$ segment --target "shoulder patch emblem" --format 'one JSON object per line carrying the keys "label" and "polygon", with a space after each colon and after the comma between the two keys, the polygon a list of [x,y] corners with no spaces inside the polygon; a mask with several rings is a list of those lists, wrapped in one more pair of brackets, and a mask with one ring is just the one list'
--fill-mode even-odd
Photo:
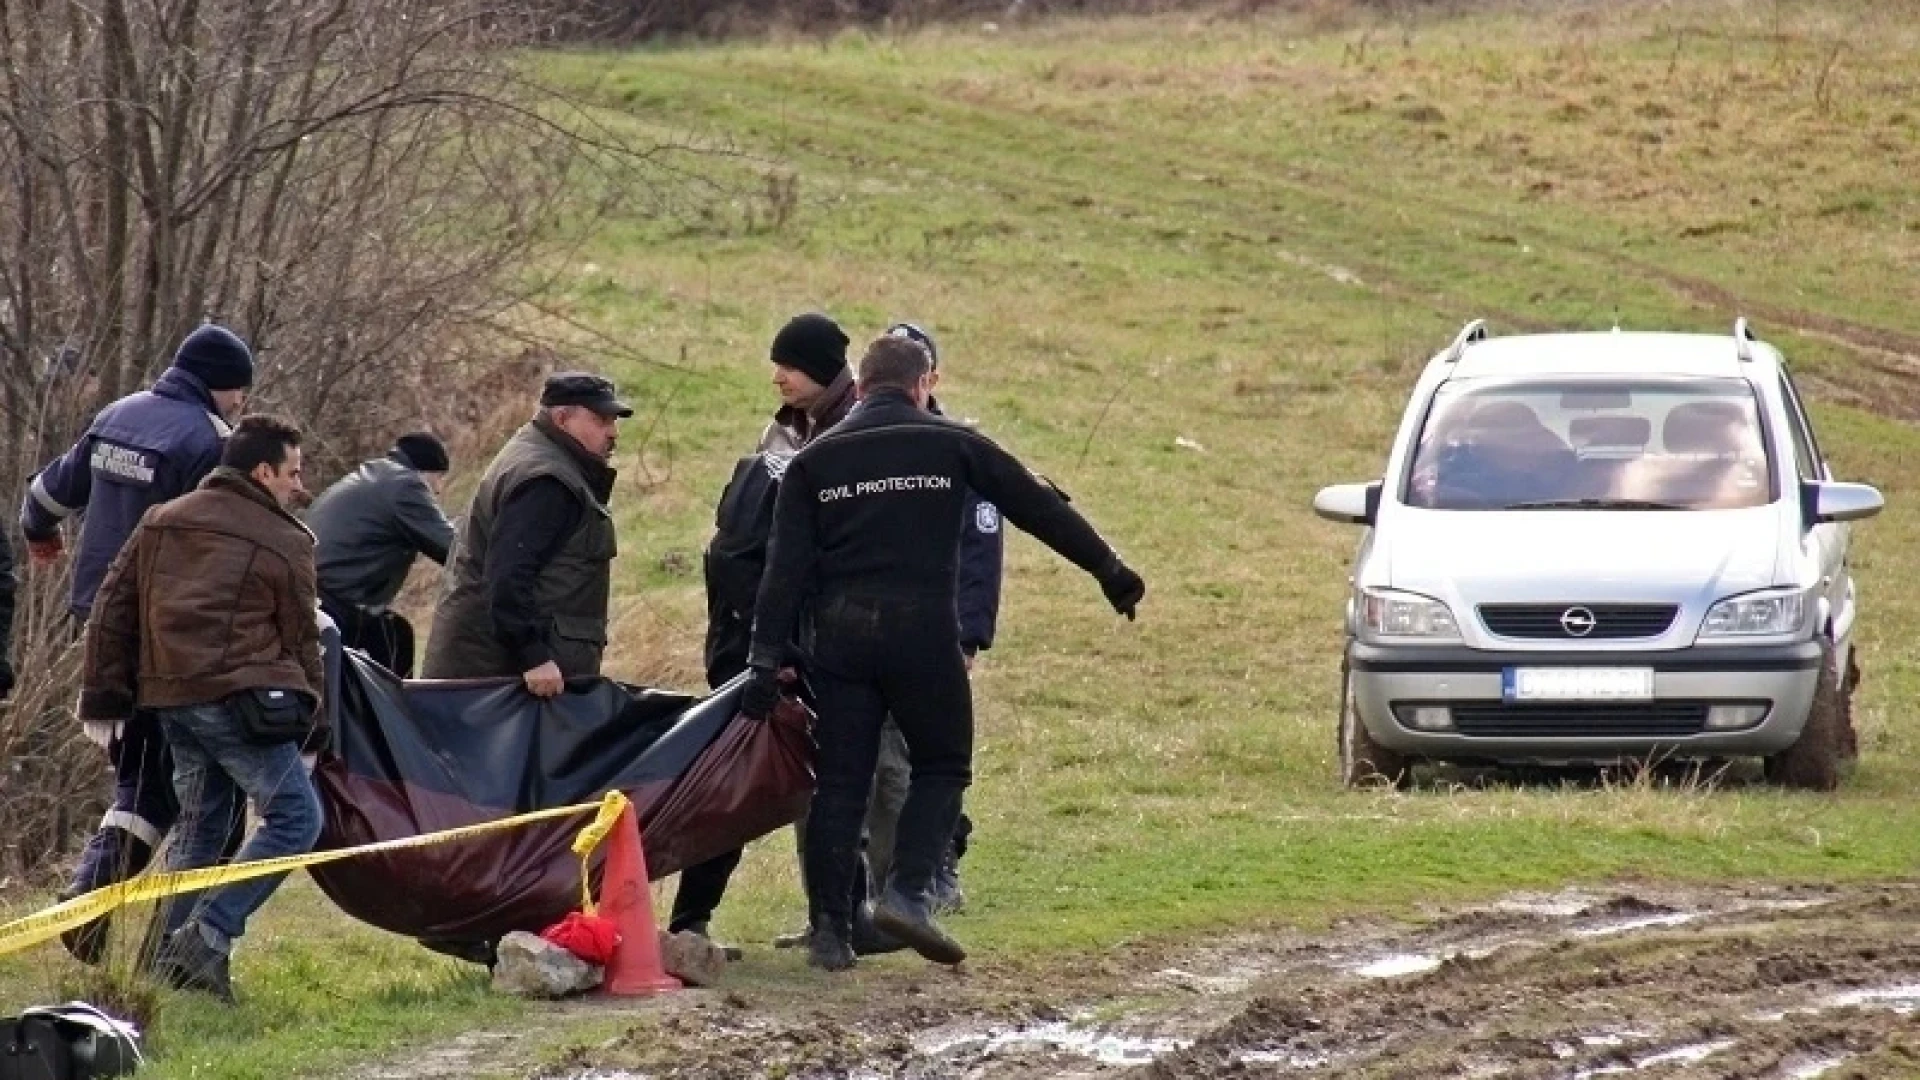
{"label": "shoulder patch emblem", "polygon": [[792,454],[769,451],[762,453],[761,457],[763,466],[771,479],[777,482],[781,480],[793,456]]}
{"label": "shoulder patch emblem", "polygon": [[974,523],[977,531],[987,534],[997,533],[1001,526],[1001,518],[997,508],[991,503],[983,501],[976,505],[974,513]]}

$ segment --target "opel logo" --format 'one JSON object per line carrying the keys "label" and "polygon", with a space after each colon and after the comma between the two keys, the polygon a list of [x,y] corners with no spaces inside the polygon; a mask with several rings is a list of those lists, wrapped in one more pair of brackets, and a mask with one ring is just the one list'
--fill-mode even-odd
{"label": "opel logo", "polygon": [[1563,612],[1559,620],[1562,629],[1571,637],[1584,637],[1593,632],[1597,625],[1596,616],[1589,610],[1583,607],[1572,607]]}

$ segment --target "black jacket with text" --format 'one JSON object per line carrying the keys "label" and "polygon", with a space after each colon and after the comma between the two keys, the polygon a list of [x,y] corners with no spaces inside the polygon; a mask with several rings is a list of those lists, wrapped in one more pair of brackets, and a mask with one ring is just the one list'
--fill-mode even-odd
{"label": "black jacket with text", "polygon": [[1117,557],[1105,540],[1055,491],[982,434],[919,408],[905,392],[884,389],[869,396],[834,428],[795,455],[781,480],[766,573],[760,583],[750,659],[756,667],[784,664],[804,600],[845,594],[882,598],[941,598],[954,605],[960,536],[970,490],[995,505],[1002,516],[1089,573],[1097,573]]}

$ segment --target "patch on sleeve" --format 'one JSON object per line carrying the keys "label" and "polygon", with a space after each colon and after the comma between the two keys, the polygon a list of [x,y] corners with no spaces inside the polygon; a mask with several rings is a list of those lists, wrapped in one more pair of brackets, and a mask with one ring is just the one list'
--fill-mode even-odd
{"label": "patch on sleeve", "polygon": [[102,439],[96,439],[91,451],[90,466],[94,473],[115,481],[149,486],[153,484],[159,462],[156,454],[142,449],[120,446]]}
{"label": "patch on sleeve", "polygon": [[1001,526],[1001,517],[996,507],[991,503],[983,501],[976,505],[974,513],[974,523],[977,531],[986,534],[998,533]]}

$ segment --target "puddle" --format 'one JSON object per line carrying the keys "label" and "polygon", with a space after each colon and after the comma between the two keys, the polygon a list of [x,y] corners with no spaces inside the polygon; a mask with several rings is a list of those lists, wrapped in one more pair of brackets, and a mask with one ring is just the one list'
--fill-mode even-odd
{"label": "puddle", "polygon": [[1075,1027],[1065,1022],[1050,1022],[1030,1027],[922,1041],[917,1050],[930,1058],[962,1053],[986,1057],[1004,1054],[1030,1053],[1035,1050],[1051,1050],[1073,1054],[1107,1065],[1134,1065],[1147,1063],[1162,1055],[1189,1047],[1192,1040],[1128,1036]]}
{"label": "puddle", "polygon": [[1333,1063],[1338,1055],[1327,1052],[1308,1052],[1277,1050],[1263,1051],[1247,1051],[1233,1055],[1232,1060],[1240,1064],[1255,1064],[1276,1066],[1287,1069],[1306,1070],[1323,1068]]}
{"label": "puddle", "polygon": [[1543,897],[1525,896],[1508,898],[1490,905],[1490,910],[1512,914],[1525,915],[1551,919],[1569,919],[1579,916],[1595,903],[1594,896],[1586,893],[1569,893]]}
{"label": "puddle", "polygon": [[1850,1059],[1850,1055],[1834,1055],[1797,1061],[1791,1061],[1783,1065],[1781,1074],[1782,1080],[1814,1080],[1846,1063]]}
{"label": "puddle", "polygon": [[1431,971],[1440,967],[1446,957],[1441,954],[1400,953],[1387,955],[1351,968],[1352,973],[1363,977],[1381,979],[1402,977]]}
{"label": "puddle", "polygon": [[1244,973],[1217,975],[1206,975],[1179,968],[1165,968],[1154,973],[1154,978],[1165,984],[1196,993],[1219,994],[1234,994],[1248,989],[1257,981],[1258,975],[1254,973]]}
{"label": "puddle", "polygon": [[1763,1022],[1779,1022],[1794,1016],[1805,1016],[1829,1010],[1849,1007],[1886,1009],[1904,1015],[1920,1011],[1920,982],[1889,987],[1856,990],[1831,995],[1813,1004],[1780,1010],[1771,1010],[1750,1014],[1751,1019]]}
{"label": "puddle", "polygon": [[1696,1063],[1736,1045],[1736,1041],[1731,1039],[1720,1039],[1676,1047],[1633,1059],[1632,1064],[1616,1064],[1578,1071],[1573,1075],[1573,1080],[1585,1080],[1592,1077],[1632,1072],[1667,1064],[1689,1064]]}
{"label": "puddle", "polygon": [[1851,1007],[1885,1007],[1902,1014],[1912,1013],[1920,1009],[1920,983],[1892,987],[1852,991],[1836,995],[1826,1000],[1822,1005],[1828,1008]]}
{"label": "puddle", "polygon": [[1573,935],[1583,937],[1595,937],[1623,933],[1652,928],[1679,925],[1699,919],[1700,914],[1683,912],[1646,916],[1614,921],[1595,926],[1571,929]]}
{"label": "puddle", "polygon": [[1635,1031],[1620,1031],[1581,1036],[1577,1047],[1571,1043],[1559,1042],[1552,1044],[1552,1049],[1556,1056],[1562,1059],[1576,1057],[1583,1049],[1609,1049],[1623,1046],[1629,1039],[1642,1039],[1651,1037],[1651,1033]]}

